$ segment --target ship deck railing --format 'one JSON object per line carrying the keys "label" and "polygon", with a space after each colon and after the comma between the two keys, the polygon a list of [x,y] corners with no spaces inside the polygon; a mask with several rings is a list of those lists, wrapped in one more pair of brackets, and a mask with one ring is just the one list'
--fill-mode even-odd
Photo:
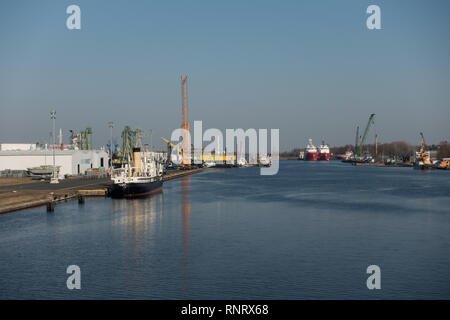
{"label": "ship deck railing", "polygon": [[136,169],[138,169],[142,170],[142,168],[140,167],[131,167],[126,168],[121,168],[113,169],[112,172],[112,177],[114,177],[121,176],[123,173],[127,174],[130,170],[130,168],[133,175],[133,177],[135,173],[136,175],[134,176],[139,177],[148,177],[141,171],[142,172],[137,172]]}

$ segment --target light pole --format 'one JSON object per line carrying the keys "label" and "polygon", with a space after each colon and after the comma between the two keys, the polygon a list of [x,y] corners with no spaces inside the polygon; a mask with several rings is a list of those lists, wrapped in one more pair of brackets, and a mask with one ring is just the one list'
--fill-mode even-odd
{"label": "light pole", "polygon": [[112,167],[113,155],[112,146],[113,142],[112,139],[114,123],[115,122],[111,121],[108,124],[108,125],[110,129],[110,169],[109,167],[111,174],[112,172]]}
{"label": "light pole", "polygon": [[58,179],[56,175],[55,153],[55,147],[56,143],[55,136],[55,127],[56,111],[54,110],[50,112],[51,119],[53,123],[53,131],[52,135],[53,139],[53,149],[52,154],[53,152],[53,176],[50,181],[50,183],[59,183]]}

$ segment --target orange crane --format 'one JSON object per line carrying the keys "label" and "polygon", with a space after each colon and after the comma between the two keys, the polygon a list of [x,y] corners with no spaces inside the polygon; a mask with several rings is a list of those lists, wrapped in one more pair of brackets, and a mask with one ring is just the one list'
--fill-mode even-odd
{"label": "orange crane", "polygon": [[191,163],[190,146],[190,140],[187,133],[189,131],[188,115],[187,104],[187,76],[181,76],[182,88],[182,123],[181,128],[184,129],[182,145],[182,148],[185,152],[182,153],[182,166],[190,167]]}

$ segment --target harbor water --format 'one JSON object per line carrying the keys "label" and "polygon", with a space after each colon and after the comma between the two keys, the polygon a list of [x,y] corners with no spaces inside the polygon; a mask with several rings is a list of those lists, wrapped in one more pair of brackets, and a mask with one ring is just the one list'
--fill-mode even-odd
{"label": "harbor water", "polygon": [[[89,199],[82,205],[75,201],[58,204],[51,214],[42,207],[0,215],[0,299],[16,298],[23,299],[312,299],[389,299],[450,299],[450,172],[435,170],[426,172],[409,168],[356,167],[336,161],[324,162],[281,161],[279,174],[272,176],[260,176],[258,167],[223,169],[208,169],[201,173],[166,182],[163,193],[140,199],[126,200],[105,198]],[[367,290],[366,281],[369,276],[366,271],[369,265],[378,265],[381,270],[381,290]],[[78,265],[81,271],[81,290],[69,290],[66,285],[68,265]]]}

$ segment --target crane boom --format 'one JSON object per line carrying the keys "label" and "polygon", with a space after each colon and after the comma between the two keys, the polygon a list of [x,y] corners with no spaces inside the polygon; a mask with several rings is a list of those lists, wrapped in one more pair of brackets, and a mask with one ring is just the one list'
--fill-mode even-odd
{"label": "crane boom", "polygon": [[420,132],[421,140],[420,152],[423,153],[425,149],[425,141],[424,136],[422,132]]}
{"label": "crane boom", "polygon": [[[177,149],[177,146],[167,139],[163,137],[160,138],[162,139],[171,147],[175,149]],[[183,150],[182,148],[178,148],[178,153],[183,154]]]}
{"label": "crane boom", "polygon": [[371,114],[370,116],[367,124],[363,135],[359,146],[358,153],[358,157],[362,156],[361,155],[363,146],[369,130],[370,126],[370,125],[374,123],[374,120],[375,114]]}
{"label": "crane boom", "polygon": [[163,137],[160,138],[163,139],[166,143],[175,148],[176,146],[167,139]]}

